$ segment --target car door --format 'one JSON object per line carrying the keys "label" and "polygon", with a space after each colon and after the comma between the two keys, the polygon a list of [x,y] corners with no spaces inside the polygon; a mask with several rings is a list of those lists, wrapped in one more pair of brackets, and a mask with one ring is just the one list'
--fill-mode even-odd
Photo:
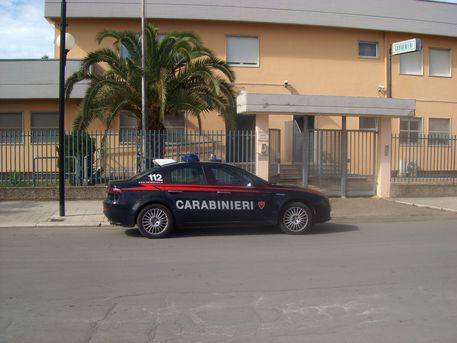
{"label": "car door", "polygon": [[227,165],[220,164],[209,164],[204,166],[210,184],[216,189],[216,197],[218,212],[217,216],[221,224],[228,223],[265,223],[272,220],[272,206],[274,206],[271,200],[271,191],[258,184],[252,175],[238,168]]}
{"label": "car door", "polygon": [[179,224],[194,225],[209,224],[214,221],[214,215],[211,214],[211,199],[214,203],[214,195],[211,189],[208,189],[207,179],[200,163],[191,163],[187,164],[180,164],[168,167],[163,173],[163,184],[157,186],[163,190],[174,215],[175,219]]}

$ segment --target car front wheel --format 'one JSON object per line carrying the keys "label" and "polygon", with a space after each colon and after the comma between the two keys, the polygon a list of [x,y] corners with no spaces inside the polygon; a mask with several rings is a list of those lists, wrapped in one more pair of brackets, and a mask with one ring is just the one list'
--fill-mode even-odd
{"label": "car front wheel", "polygon": [[172,229],[173,223],[173,219],[169,210],[165,206],[157,204],[151,204],[142,209],[139,214],[137,219],[137,223],[139,230],[144,237],[151,238],[160,238],[164,237],[168,235]]}
{"label": "car front wheel", "polygon": [[311,231],[313,224],[313,214],[309,207],[302,203],[296,202],[287,205],[282,212],[280,219],[279,226],[285,233],[290,234],[303,234],[308,233]]}

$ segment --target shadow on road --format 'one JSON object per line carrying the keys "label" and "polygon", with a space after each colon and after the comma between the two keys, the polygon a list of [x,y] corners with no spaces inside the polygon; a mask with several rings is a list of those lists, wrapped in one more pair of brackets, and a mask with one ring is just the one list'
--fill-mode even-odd
{"label": "shadow on road", "polygon": [[315,226],[313,230],[310,234],[326,234],[342,232],[356,231],[360,230],[359,229],[357,225],[346,224],[332,223],[322,223],[324,224],[319,224]]}
{"label": "shadow on road", "polygon": [[[242,235],[261,235],[284,234],[278,227],[239,227],[235,228],[225,227],[215,227],[213,228],[187,228],[177,229],[172,232],[170,238],[203,236],[219,236]],[[354,225],[333,223],[325,223],[316,225],[310,235],[323,234],[327,234],[340,232],[359,231],[358,226]],[[134,228],[124,230],[126,235],[132,237],[142,237],[142,236],[138,229]]]}

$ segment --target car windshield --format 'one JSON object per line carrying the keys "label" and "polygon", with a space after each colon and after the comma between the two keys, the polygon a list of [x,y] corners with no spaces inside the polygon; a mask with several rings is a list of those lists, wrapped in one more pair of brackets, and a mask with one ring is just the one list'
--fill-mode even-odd
{"label": "car windshield", "polygon": [[269,185],[269,182],[247,171],[238,167],[234,167],[236,170],[249,177],[250,178],[252,178],[256,186],[265,186]]}

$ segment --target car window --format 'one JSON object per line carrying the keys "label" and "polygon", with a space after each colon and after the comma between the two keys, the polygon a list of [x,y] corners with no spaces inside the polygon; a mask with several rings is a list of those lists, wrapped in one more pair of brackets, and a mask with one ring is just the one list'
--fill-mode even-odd
{"label": "car window", "polygon": [[129,179],[130,180],[149,181],[150,179],[149,175],[151,175],[160,172],[161,168],[162,167],[154,167],[140,174],[134,176]]}
{"label": "car window", "polygon": [[206,183],[202,168],[199,166],[180,166],[178,167],[170,168],[167,172],[164,177],[166,183],[179,184],[204,184]]}
{"label": "car window", "polygon": [[207,168],[213,173],[215,183],[221,185],[227,185],[248,186],[253,186],[253,180],[247,175],[234,169],[220,166],[210,166]]}

